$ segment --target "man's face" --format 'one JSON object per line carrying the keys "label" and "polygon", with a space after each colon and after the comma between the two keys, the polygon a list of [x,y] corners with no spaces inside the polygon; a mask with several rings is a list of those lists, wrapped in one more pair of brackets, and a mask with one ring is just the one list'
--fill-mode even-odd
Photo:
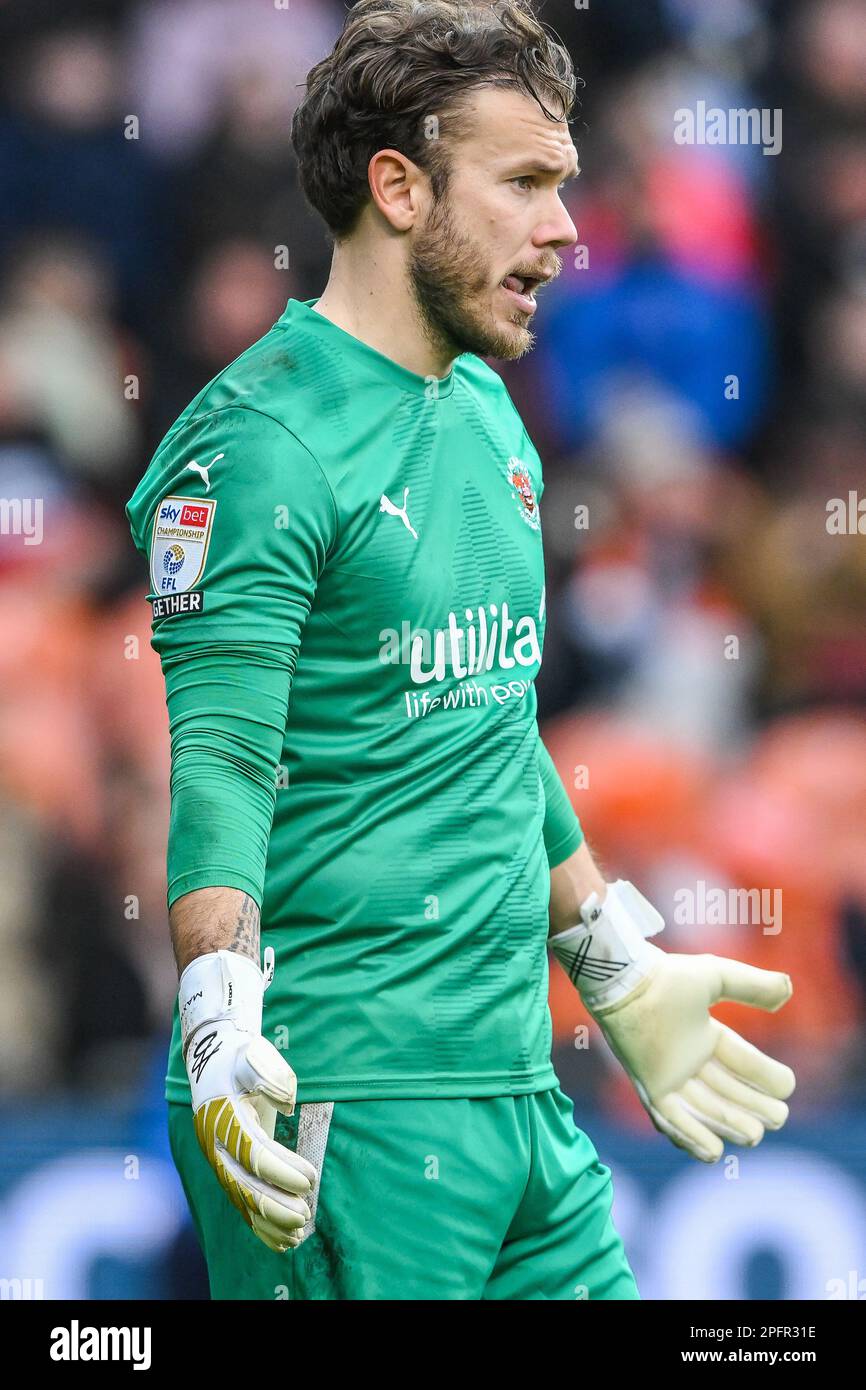
{"label": "man's face", "polygon": [[578,234],[560,198],[561,185],[577,173],[577,155],[566,124],[550,121],[533,99],[511,90],[481,89],[476,93],[470,117],[472,133],[449,151],[449,179],[445,196],[432,204],[424,224],[413,233],[408,270],[411,286],[429,338],[455,355],[464,352],[513,360],[527,353],[535,341],[530,327],[535,309],[535,288],[560,273],[557,249],[574,244]]}

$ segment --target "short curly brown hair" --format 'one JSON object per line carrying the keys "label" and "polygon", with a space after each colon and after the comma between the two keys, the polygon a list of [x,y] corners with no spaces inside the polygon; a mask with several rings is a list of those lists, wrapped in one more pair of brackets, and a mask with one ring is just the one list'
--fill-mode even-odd
{"label": "short curly brown hair", "polygon": [[552,121],[568,120],[575,100],[576,80],[570,55],[553,33],[537,19],[529,0],[359,0],[350,11],[333,52],[310,70],[304,96],[293,117],[292,134],[304,193],[338,241],[352,232],[370,196],[367,173],[370,158],[381,148],[395,148],[429,174],[435,196],[441,196],[447,184],[447,143],[466,133],[465,110],[474,89],[493,86],[515,89],[533,97]]}

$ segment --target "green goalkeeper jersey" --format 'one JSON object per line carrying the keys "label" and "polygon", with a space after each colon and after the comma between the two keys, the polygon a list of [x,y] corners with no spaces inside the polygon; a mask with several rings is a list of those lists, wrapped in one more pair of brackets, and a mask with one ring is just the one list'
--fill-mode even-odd
{"label": "green goalkeeper jersey", "polygon": [[[300,1100],[517,1094],[555,1086],[547,994],[548,868],[578,847],[582,835],[538,738],[535,687],[545,633],[545,591],[539,511],[540,461],[499,376],[474,355],[462,355],[445,378],[419,377],[338,328],[307,303],[291,301],[273,328],[203,389],[168,431],[127,507],[133,537],[150,564],[155,646],[165,674],[172,743],[172,802],[168,857],[169,901],[203,886],[237,886],[261,904],[262,944],[274,946],[277,971],[265,998],[264,1033],[283,1050],[298,1076]],[[176,1015],[166,1088],[169,1100],[189,1099]],[[551,799],[560,801],[551,831]]]}

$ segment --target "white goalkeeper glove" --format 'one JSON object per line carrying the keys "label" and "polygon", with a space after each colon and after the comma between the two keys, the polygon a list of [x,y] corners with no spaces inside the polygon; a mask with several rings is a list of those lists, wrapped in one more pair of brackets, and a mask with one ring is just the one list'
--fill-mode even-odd
{"label": "white goalkeeper glove", "polygon": [[792,986],[789,976],[709,954],[693,955],[665,953],[645,939],[664,928],[663,918],[628,881],[609,884],[603,901],[594,892],[581,907],[582,923],[551,938],[550,944],[631,1080],[654,1125],[675,1144],[704,1162],[715,1163],[723,1154],[725,1139],[752,1147],[760,1143],[766,1129],[780,1129],[789,1115],[785,1100],[794,1090],[793,1070],[760,1051],[710,1014],[710,1007],[726,999],[776,1012],[791,996]]}
{"label": "white goalkeeper glove", "polygon": [[261,1240],[271,1249],[280,1252],[298,1245],[311,1214],[306,1201],[318,1176],[312,1164],[273,1139],[277,1111],[288,1116],[295,1110],[296,1076],[280,1052],[262,1035],[263,994],[273,975],[273,949],[265,950],[265,972],[249,958],[224,950],[203,955],[190,962],[180,978],[179,1005],[184,1057],[191,1086],[195,1128],[199,1143],[228,1197]]}

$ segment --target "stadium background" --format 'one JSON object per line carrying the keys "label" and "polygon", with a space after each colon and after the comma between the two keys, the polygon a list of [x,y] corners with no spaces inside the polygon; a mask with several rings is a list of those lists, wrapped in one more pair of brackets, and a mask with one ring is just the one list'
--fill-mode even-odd
{"label": "stadium background", "polygon": [[[827,502],[866,487],[866,7],[852,0],[768,4],[755,0],[549,0],[542,14],[567,40],[586,84],[575,129],[584,174],[567,196],[584,249],[542,301],[537,352],[503,373],[544,459],[549,622],[539,699],[544,736],[608,874],[633,878],[669,918],[668,947],[728,954],[792,973],[796,995],[780,1016],[723,1015],[797,1069],[799,1081],[789,1128],[734,1164],[700,1167],[656,1136],[596,1031],[583,1048],[585,1015],[556,967],[552,979],[558,1073],[616,1181],[616,1212],[645,1297],[866,1297],[866,860],[862,830],[866,808],[866,551],[861,537],[828,533]],[[41,544],[5,525],[0,536],[0,931],[4,978],[0,1030],[0,1274],[4,1296],[205,1297],[205,1280],[163,1134],[162,1070],[175,982],[164,904],[168,745],[161,679],[123,506],[160,436],[199,387],[273,323],[290,297],[313,298],[327,278],[327,240],[302,203],[288,145],[287,122],[306,69],[331,45],[342,15],[336,0],[74,0],[7,4],[0,11],[0,497],[43,500]],[[705,106],[782,111],[782,146],[677,144],[675,111]],[[782,922],[674,923],[675,905],[700,886],[781,892]]]}

